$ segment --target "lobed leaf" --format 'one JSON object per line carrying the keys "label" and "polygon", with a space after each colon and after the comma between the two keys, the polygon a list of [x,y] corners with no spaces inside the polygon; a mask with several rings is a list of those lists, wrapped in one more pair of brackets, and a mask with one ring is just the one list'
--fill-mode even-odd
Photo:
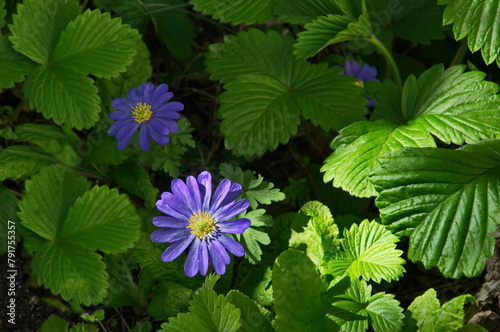
{"label": "lobed leaf", "polygon": [[252,1],[238,0],[227,0],[223,1],[217,0],[191,0],[195,10],[201,12],[206,15],[210,15],[219,20],[223,23],[230,22],[234,25],[237,25],[243,23],[247,25],[256,23],[261,24],[267,22],[272,16],[272,9],[271,2],[267,0],[256,0]]}
{"label": "lobed leaf", "polygon": [[273,5],[274,14],[278,16],[280,21],[295,24],[307,24],[314,20],[320,16],[326,16],[329,14],[349,14],[349,16],[353,16],[356,11],[355,5],[353,1],[348,1],[344,0],[340,1],[322,0],[306,0],[300,1],[276,0]]}

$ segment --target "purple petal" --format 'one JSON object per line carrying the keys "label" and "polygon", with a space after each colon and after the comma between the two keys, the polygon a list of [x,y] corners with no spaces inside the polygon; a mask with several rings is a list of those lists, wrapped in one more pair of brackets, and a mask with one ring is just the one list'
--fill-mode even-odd
{"label": "purple petal", "polygon": [[222,235],[217,238],[226,249],[234,255],[238,257],[240,257],[244,255],[244,249],[242,245],[233,239],[227,236],[228,235],[220,234]]}
{"label": "purple petal", "polygon": [[130,112],[133,109],[134,105],[128,100],[124,98],[117,98],[112,101],[112,107],[118,110],[126,112]]}
{"label": "purple petal", "polygon": [[207,212],[209,208],[212,191],[212,178],[210,173],[206,171],[204,171],[198,175],[197,180],[199,184],[200,192],[201,197],[203,197],[203,210]]}
{"label": "purple petal", "polygon": [[149,129],[147,125],[142,125],[139,131],[139,139],[140,145],[142,150],[146,151],[149,149],[150,145],[150,140]]}
{"label": "purple petal", "polygon": [[226,265],[230,263],[230,257],[227,251],[218,239],[214,239],[210,244],[208,249],[212,248],[214,249],[214,253],[216,253],[221,260],[224,265]]}
{"label": "purple petal", "polygon": [[204,276],[207,274],[208,268],[208,264],[209,260],[208,255],[207,242],[202,240],[200,245],[199,252],[199,268],[198,266],[201,275]]}
{"label": "purple petal", "polygon": [[174,242],[188,238],[191,230],[186,228],[182,229],[160,229],[156,230],[151,233],[150,237],[153,242],[163,243],[168,242]]}
{"label": "purple petal", "polygon": [[158,226],[156,227],[176,228],[185,228],[190,224],[184,220],[180,220],[172,217],[158,216],[154,217],[152,221],[153,225]]}
{"label": "purple petal", "polygon": [[182,180],[178,179],[174,179],[172,182],[171,187],[173,194],[183,203],[188,207],[191,212],[196,212],[198,211],[199,201],[198,204],[196,202],[192,201],[189,191],[186,185]]}
{"label": "purple petal", "polygon": [[117,148],[120,150],[124,149],[130,142],[130,141],[139,127],[139,126],[138,122],[136,125],[127,125],[122,128],[116,135],[116,136],[118,143]]}
{"label": "purple petal", "polygon": [[231,184],[230,180],[226,179],[223,179],[219,184],[216,189],[214,194],[213,197],[209,211],[210,215],[211,214],[217,210],[224,199],[230,190]]}
{"label": "purple petal", "polygon": [[240,218],[240,219],[217,223],[217,225],[220,231],[224,233],[236,234],[240,234],[244,232],[251,226],[251,222],[249,219],[245,218]]}
{"label": "purple petal", "polygon": [[128,119],[132,119],[132,115],[130,111],[114,111],[109,114],[109,119],[118,120]]}
{"label": "purple petal", "polygon": [[226,272],[226,264],[229,264],[230,258],[226,251],[218,241],[214,239],[208,247],[209,252],[211,261],[217,274],[222,275]]}
{"label": "purple petal", "polygon": [[[181,111],[184,109],[184,105],[180,102],[172,101],[174,102],[169,102],[156,108],[154,113],[158,113],[161,117],[168,118],[172,118],[171,116],[176,116],[174,115],[180,116],[177,112]],[[167,117],[167,115],[165,114],[169,114],[170,116],[171,117]]]}
{"label": "purple petal", "polygon": [[138,94],[139,98],[142,98],[142,102],[147,103],[145,104],[151,105],[152,94],[153,94],[154,89],[154,85],[151,83],[145,83],[147,84],[143,84],[139,87]]}
{"label": "purple petal", "polygon": [[107,134],[111,136],[113,136],[117,134],[119,130],[123,127],[124,123],[126,123],[126,122],[122,120],[120,121],[121,120],[113,122],[108,130]]}
{"label": "purple petal", "polygon": [[168,135],[165,135],[159,132],[150,124],[148,124],[149,133],[150,135],[158,144],[163,145],[167,144],[168,143],[170,139]]}
{"label": "purple petal", "polygon": [[200,241],[197,237],[192,243],[191,247],[189,251],[185,262],[184,269],[185,274],[189,277],[192,277],[197,274],[199,267],[199,248],[201,240]]}
{"label": "purple petal", "polygon": [[[151,100],[151,105],[157,105],[162,104],[169,100],[173,95],[173,94],[168,92],[168,85],[166,84],[160,84],[153,92],[153,94]],[[165,100],[166,96],[167,97],[169,98]]]}
{"label": "purple petal", "polygon": [[245,199],[242,199],[235,202],[231,202],[231,203],[224,206],[223,206],[213,214],[212,215],[218,222],[222,222],[230,219],[238,215],[244,211],[247,210],[250,204],[249,200]]}
{"label": "purple petal", "polygon": [[[161,134],[164,135],[168,135],[170,131],[169,126],[170,128],[170,124],[168,120],[157,118],[152,117],[149,122],[149,124]],[[171,121],[174,122],[176,121]]]}
{"label": "purple petal", "polygon": [[158,210],[168,215],[177,219],[182,220],[187,222],[192,215],[192,211],[182,202],[174,195],[169,192],[163,192],[161,200],[157,201],[156,205]]}
{"label": "purple petal", "polygon": [[138,90],[139,89],[134,88],[130,88],[127,94],[131,104],[135,106],[138,102],[143,102],[142,98],[143,97],[139,95]]}
{"label": "purple petal", "polygon": [[232,184],[231,182],[231,186],[228,193],[220,205],[223,206],[234,201],[238,198],[241,193],[241,185],[238,183],[233,182]]}
{"label": "purple petal", "polygon": [[165,262],[170,262],[172,261],[181,255],[184,250],[191,244],[195,238],[195,237],[192,233],[191,236],[190,236],[184,240],[179,241],[175,242],[168,247],[163,253],[161,259]]}

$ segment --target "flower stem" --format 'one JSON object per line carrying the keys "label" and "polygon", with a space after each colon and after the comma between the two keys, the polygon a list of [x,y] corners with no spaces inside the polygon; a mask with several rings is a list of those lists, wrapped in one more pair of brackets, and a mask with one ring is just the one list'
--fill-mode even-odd
{"label": "flower stem", "polygon": [[388,64],[395,81],[399,88],[402,89],[402,83],[400,75],[399,70],[392,56],[385,46],[373,35],[367,40],[371,43],[382,53],[386,60]]}

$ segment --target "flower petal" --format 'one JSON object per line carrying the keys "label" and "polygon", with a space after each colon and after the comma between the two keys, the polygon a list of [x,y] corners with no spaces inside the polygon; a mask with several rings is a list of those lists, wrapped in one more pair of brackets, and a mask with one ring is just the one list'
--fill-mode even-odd
{"label": "flower petal", "polygon": [[231,186],[231,181],[227,179],[225,179],[221,181],[217,187],[213,196],[209,212],[211,214],[217,210],[229,191]]}
{"label": "flower petal", "polygon": [[168,91],[168,85],[163,83],[156,87],[156,88],[153,92],[151,100],[151,105],[153,105],[153,107],[158,106],[165,103],[170,99],[173,97],[173,93],[169,92]]}
{"label": "flower petal", "polygon": [[138,122],[136,125],[130,124],[128,124],[121,128],[116,135],[116,138],[118,142],[117,148],[120,150],[124,149],[130,142],[135,133],[139,127],[139,126]]}
{"label": "flower petal", "polygon": [[210,173],[206,171],[204,171],[198,175],[197,180],[200,186],[199,185],[200,190],[200,194],[203,199],[203,209],[204,211],[208,211],[210,205],[210,201],[212,192],[212,177]]}
{"label": "flower petal", "polygon": [[126,112],[131,112],[131,109],[132,111],[134,105],[128,100],[124,98],[117,98],[112,101],[112,107],[118,110]]}
{"label": "flower petal", "polygon": [[189,277],[192,277],[198,273],[199,267],[199,247],[201,242],[202,241],[197,238],[195,238],[195,239],[192,243],[185,262],[184,269],[185,274]]}
{"label": "flower petal", "polygon": [[188,221],[192,214],[192,212],[184,203],[179,200],[176,196],[169,192],[164,192],[162,195],[162,199],[157,201],[156,205],[158,210],[168,215],[177,219]]}
{"label": "flower petal", "polygon": [[177,228],[185,228],[189,225],[187,221],[183,220],[180,220],[176,218],[171,217],[159,216],[155,216],[152,221],[153,225],[158,226],[156,227]]}
{"label": "flower petal", "polygon": [[117,120],[130,119],[132,118],[132,113],[129,111],[123,111],[119,110],[121,111],[114,111],[109,114],[109,119]]}
{"label": "flower petal", "polygon": [[187,206],[191,212],[197,212],[197,206],[196,202],[193,202],[189,193],[188,187],[186,185],[182,180],[178,179],[174,179],[171,184],[171,188],[173,193],[177,198],[179,200]]}
{"label": "flower petal", "polygon": [[194,177],[195,176],[189,176],[186,181],[187,186],[189,195],[190,195],[191,200],[195,209],[194,211],[196,211],[201,210],[202,206],[202,205],[199,187],[198,183]]}
{"label": "flower petal", "polygon": [[239,219],[234,220],[218,223],[217,225],[220,231],[224,233],[236,234],[240,234],[244,232],[251,226],[251,222],[249,219],[245,218],[241,218]]}
{"label": "flower petal", "polygon": [[240,184],[235,182],[232,182],[228,193],[224,199],[221,204],[221,206],[228,204],[236,200],[241,193],[241,188],[242,188]]}
{"label": "flower petal", "polygon": [[242,245],[233,239],[227,236],[228,235],[220,234],[222,235],[218,237],[218,239],[225,248],[234,255],[238,257],[240,257],[244,255],[244,249]]}
{"label": "flower petal", "polygon": [[140,145],[142,150],[146,151],[149,149],[150,145],[150,140],[149,129],[147,125],[143,125],[139,130],[139,139]]}
{"label": "flower petal", "polygon": [[150,136],[158,143],[161,145],[164,145],[169,142],[170,139],[168,135],[165,135],[157,131],[152,125],[152,123],[151,122],[148,126]]}
{"label": "flower petal", "polygon": [[180,102],[172,101],[174,102],[169,102],[163,105],[158,107],[155,109],[155,113],[161,114],[163,118],[175,118],[171,116],[175,116],[180,117],[180,116],[177,112],[181,111],[184,109],[184,105]]}
{"label": "flower petal", "polygon": [[210,255],[210,259],[214,267],[216,273],[220,275],[224,274],[226,270],[226,265],[230,263],[230,258],[226,251],[218,241],[216,240],[211,242],[208,246],[209,253]]}
{"label": "flower petal", "polygon": [[161,259],[165,262],[170,262],[172,261],[181,255],[184,250],[191,244],[195,238],[195,237],[192,233],[192,235],[184,240],[178,241],[171,244],[163,253]]}
{"label": "flower petal", "polygon": [[222,207],[214,213],[212,215],[217,221],[222,222],[230,219],[238,215],[244,211],[247,210],[250,204],[249,200],[245,199],[241,199],[239,200],[231,203],[224,206],[220,206]]}
{"label": "flower petal", "polygon": [[156,230],[151,233],[150,237],[153,242],[161,243],[170,242],[168,243],[175,242],[188,238],[190,233],[190,229],[185,228],[183,229],[160,229]]}
{"label": "flower petal", "polygon": [[199,268],[198,266],[201,275],[204,276],[207,274],[208,268],[209,259],[208,256],[207,242],[202,240],[200,245],[199,252]]}
{"label": "flower petal", "polygon": [[210,244],[209,249],[212,248],[214,249],[214,253],[216,253],[220,259],[221,259],[222,263],[226,265],[230,263],[230,257],[227,251],[218,239],[214,239]]}

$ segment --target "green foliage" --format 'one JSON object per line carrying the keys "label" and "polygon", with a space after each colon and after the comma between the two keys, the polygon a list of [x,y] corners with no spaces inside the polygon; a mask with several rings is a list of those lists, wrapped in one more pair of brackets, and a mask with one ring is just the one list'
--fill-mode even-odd
{"label": "green foliage", "polygon": [[171,317],[177,315],[177,313],[184,311],[188,307],[188,303],[191,298],[193,291],[190,289],[175,283],[167,281],[160,281],[160,283],[155,286],[153,296],[148,307],[148,312],[151,316],[156,318],[163,317]]}
{"label": "green foliage", "polygon": [[60,317],[53,314],[51,314],[44,322],[40,328],[40,332],[66,332],[68,329],[69,324],[67,321]]}
{"label": "green foliage", "polygon": [[9,88],[13,87],[15,82],[23,81],[26,75],[28,75],[35,66],[34,62],[29,59],[15,50],[14,49],[7,36],[0,36],[0,88]]}
{"label": "green foliage", "polygon": [[286,143],[295,131],[300,120],[299,114],[325,129],[339,129],[346,125],[363,118],[365,101],[362,89],[353,84],[355,79],[347,75],[340,75],[340,68],[327,68],[325,64],[314,65],[296,58],[292,54],[294,41],[289,35],[282,37],[273,30],[264,33],[256,29],[251,29],[247,32],[241,32],[236,36],[226,36],[224,44],[212,44],[206,61],[207,69],[212,75],[212,79],[219,79],[226,84],[226,91],[220,96],[222,105],[218,112],[222,119],[221,130],[226,139],[225,144],[227,149],[232,149],[235,154],[250,157],[263,154],[267,149],[273,150],[281,143]]}
{"label": "green foliage", "polygon": [[496,60],[500,63],[498,59],[500,51],[499,25],[500,23],[497,19],[497,14],[500,7],[500,2],[496,0],[486,2],[480,1],[475,1],[471,2],[466,0],[448,1],[450,0],[438,0],[438,4],[446,6],[443,17],[443,24],[447,25],[453,23],[453,30],[455,38],[459,41],[467,36],[467,43],[471,52],[481,51],[484,61],[489,64]]}
{"label": "green foliage", "polygon": [[274,12],[278,17],[280,21],[297,24],[306,24],[314,20],[320,16],[326,16],[329,14],[353,13],[353,8],[354,2],[350,1],[312,0],[297,1],[281,0],[275,0],[273,6]]}
{"label": "green foliage", "polygon": [[237,290],[231,290],[227,295],[227,300],[240,310],[241,314],[240,320],[241,320],[241,330],[257,330],[263,332],[274,332],[276,331],[273,326],[269,320],[269,314],[264,308],[260,306],[249,298],[249,297]]}
{"label": "green foliage", "polygon": [[10,179],[15,180],[33,175],[39,171],[41,167],[56,162],[53,158],[45,153],[39,148],[32,146],[13,145],[1,151],[0,152],[0,180]]}
{"label": "green foliage", "polygon": [[[12,238],[12,234],[16,235],[16,232],[12,233],[7,232],[13,230],[12,226],[17,227],[17,218],[16,214],[17,210],[17,205],[18,201],[14,194],[9,191],[4,185],[0,185],[0,201],[2,205],[2,209],[0,209],[0,233],[5,235],[0,240],[0,255],[7,253],[9,248],[8,245],[13,247]],[[18,236],[14,236],[14,243],[18,243],[16,242]]]}
{"label": "green foliage", "polygon": [[133,207],[126,197],[106,187],[95,186],[87,192],[88,185],[85,179],[62,167],[53,166],[44,169],[25,184],[27,194],[19,205],[20,211],[19,216],[25,227],[47,240],[37,250],[30,265],[38,283],[43,284],[55,294],[60,294],[64,299],[87,305],[101,302],[106,295],[108,275],[100,255],[93,251],[97,250],[107,253],[117,253],[131,247],[139,235],[140,220]]}
{"label": "green foliage", "polygon": [[445,303],[441,307],[439,300],[437,299],[436,292],[432,287],[422,295],[416,298],[408,308],[407,313],[408,316],[416,320],[419,330],[423,332],[434,332],[457,331],[464,326],[464,322],[465,314],[463,309],[464,305],[475,303],[475,298],[471,295],[460,295]]}
{"label": "green foliage", "polygon": [[[6,23],[5,20],[5,16],[7,11],[5,9],[5,0],[0,0],[0,29],[3,28]],[[1,36],[1,32],[0,34]]]}
{"label": "green foliage", "polygon": [[353,195],[360,197],[376,196],[377,192],[368,178],[380,162],[385,153],[411,147],[434,147],[435,143],[432,134],[444,143],[464,144],[487,138],[492,138],[500,133],[500,102],[497,96],[498,86],[494,83],[483,81],[484,74],[480,72],[463,73],[465,66],[455,66],[446,70],[439,65],[428,70],[417,79],[411,75],[407,80],[401,93],[392,82],[387,81],[382,84],[377,82],[367,82],[370,93],[379,104],[372,116],[372,121],[357,122],[341,130],[339,136],[334,139],[331,146],[336,151],[326,159],[323,169],[325,182],[333,180],[334,187],[341,187]]}
{"label": "green foliage", "polygon": [[248,24],[259,23],[266,23],[272,16],[272,2],[268,0],[257,0],[253,1],[237,0],[232,0],[223,2],[216,0],[189,0],[193,5],[195,10],[207,15],[211,15],[222,22],[230,22],[234,25],[242,23]]}
{"label": "green foliage", "polygon": [[437,264],[444,276],[458,278],[464,275],[470,277],[479,275],[484,269],[486,258],[493,254],[494,246],[494,238],[489,234],[495,231],[500,202],[498,189],[500,160],[498,153],[500,146],[499,140],[490,140],[458,150],[429,148],[423,149],[409,149],[395,152],[382,156],[379,167],[371,177],[377,189],[381,193],[376,202],[381,212],[382,221],[394,232],[400,234],[411,234],[408,256],[412,261],[421,260],[427,269]]}

